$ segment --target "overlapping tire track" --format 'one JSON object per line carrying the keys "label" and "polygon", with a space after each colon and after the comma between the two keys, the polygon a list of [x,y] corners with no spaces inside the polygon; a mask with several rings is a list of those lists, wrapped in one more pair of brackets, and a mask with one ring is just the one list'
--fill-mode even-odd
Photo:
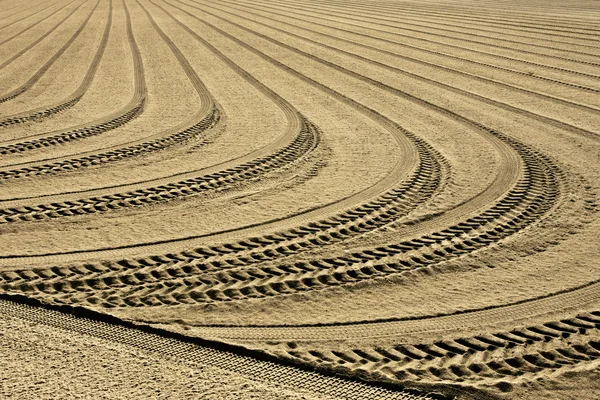
{"label": "overlapping tire track", "polygon": [[[90,86],[93,80],[107,44],[112,24],[112,0],[110,0],[109,11],[104,31],[97,50],[88,68],[81,84],[72,94],[56,103],[18,114],[7,116],[3,116],[0,122],[0,128],[33,121],[38,121],[65,110],[69,109],[79,102]],[[92,12],[94,12],[100,3],[100,0],[97,0]]]}
{"label": "overlapping tire track", "polygon": [[[134,93],[131,100],[123,108],[104,117],[77,127],[43,134],[43,137],[0,146],[0,154],[13,154],[69,142],[101,134],[122,126],[133,120],[142,114],[147,96],[147,89],[141,55],[133,34],[130,14],[124,1],[127,24],[127,37],[133,61],[134,81]],[[16,169],[0,170],[0,179],[5,179],[37,175],[59,171],[66,166],[62,163],[37,165],[37,169],[30,165]],[[2,167],[2,169],[12,166],[11,164]],[[92,160],[88,160],[92,166]]]}
{"label": "overlapping tire track", "polygon": [[542,324],[516,328],[509,331],[490,331],[483,334],[449,339],[426,343],[400,344],[393,346],[382,346],[364,347],[342,351],[336,350],[310,350],[302,349],[272,352],[283,358],[299,359],[312,364],[341,366],[354,371],[358,370],[379,371],[386,375],[402,381],[440,381],[444,382],[489,380],[494,383],[499,379],[514,379],[525,374],[535,374],[545,370],[567,370],[571,367],[581,368],[581,364],[590,364],[600,359],[600,311],[594,311],[555,321],[549,321]]}
{"label": "overlapping tire track", "polygon": [[[398,177],[404,176],[403,170],[407,167],[400,163],[392,170],[387,179],[370,189],[371,194],[378,195],[382,191],[386,192],[371,202],[347,212],[331,220],[325,222],[325,228],[333,228],[329,237],[333,242],[356,235],[393,221],[400,214],[405,213],[430,196],[440,184],[440,163],[441,157],[428,145],[408,132],[403,130],[372,110],[366,109],[360,109],[378,122],[383,121],[390,125],[389,128],[400,143],[408,141],[409,146],[416,146],[419,150],[421,161],[418,167],[407,180],[397,187],[390,190],[389,186],[397,184]],[[315,239],[304,237],[314,232],[316,228],[308,226],[288,233],[275,239],[271,237],[270,242],[281,243],[287,240],[301,238],[311,246],[315,246],[307,241]],[[350,100],[342,96],[340,98],[351,104],[357,105]],[[358,193],[362,199],[368,193]],[[250,249],[256,245],[246,244]],[[346,201],[347,204],[353,204],[353,201]],[[316,230],[324,230],[323,226]]]}
{"label": "overlapping tire track", "polygon": [[[107,281],[93,280],[86,283],[77,283],[67,289],[81,288],[91,283],[98,290],[106,289],[108,294],[102,298],[109,298],[121,305],[164,304],[176,304],[180,302],[217,301],[278,295],[350,283],[431,265],[486,246],[518,231],[536,220],[552,207],[558,195],[558,179],[559,171],[551,161],[536,151],[502,134],[461,116],[452,115],[465,123],[509,145],[524,160],[524,176],[498,203],[484,213],[441,231],[395,245],[354,253],[348,256],[311,261],[294,265],[269,265],[252,269],[250,274],[238,267],[241,260],[232,260],[228,265],[218,261],[212,265],[203,263],[197,264],[182,262],[171,267],[167,273],[156,270],[142,272],[135,278],[132,273],[123,277],[108,277]],[[173,258],[159,256],[150,262],[150,266],[172,262]],[[262,261],[281,257],[271,249],[258,257]],[[261,246],[247,242],[230,250],[238,251]],[[454,236],[472,231],[473,237],[458,239]],[[140,296],[143,281],[150,282],[144,296]],[[123,267],[139,268],[140,264],[123,262]],[[513,186],[513,181],[509,178],[500,185]],[[110,284],[125,289],[129,296],[114,288]],[[514,163],[513,157],[507,156],[507,166]],[[171,282],[183,276],[188,278],[183,282]],[[53,292],[57,289],[40,284],[49,291]],[[415,255],[414,251],[421,252],[426,249],[425,254]],[[405,259],[389,260],[399,255]],[[282,253],[294,253],[295,248]],[[321,239],[314,244],[330,241]],[[99,302],[97,297],[93,296],[93,302]],[[68,296],[82,297],[72,293]],[[447,243],[439,250],[441,243]],[[248,262],[246,257],[241,264]],[[200,277],[193,280],[192,275]],[[215,28],[224,35],[229,35]]]}
{"label": "overlapping tire track", "polygon": [[[229,265],[217,263],[215,272],[210,274],[205,271],[215,268],[205,264],[172,268],[169,273],[154,272],[159,276],[140,274],[142,280],[150,281],[148,288],[140,287],[140,278],[125,278],[126,283],[109,278],[109,282],[127,288],[124,293],[118,289],[108,289],[109,295],[102,298],[109,298],[121,305],[176,304],[180,302],[207,302],[279,295],[349,283],[430,265],[486,246],[518,231],[534,221],[551,208],[558,194],[557,169],[550,160],[527,146],[460,116],[461,120],[495,135],[510,143],[524,160],[525,176],[508,194],[493,207],[484,213],[441,232],[421,238],[401,243],[396,247],[387,247],[327,260],[314,260],[294,265],[269,265],[263,268],[253,268],[249,274],[242,268],[235,268],[236,261]],[[396,264],[389,262],[372,267],[373,262],[400,254],[434,246],[454,238],[458,234],[474,231],[479,230],[474,237],[444,248],[442,252],[426,254],[421,258],[413,254]],[[262,260],[273,258],[276,253],[272,251],[270,256],[261,256]],[[188,279],[183,282],[173,282],[183,276]],[[191,274],[201,275],[196,279],[189,278]]]}
{"label": "overlapping tire track", "polygon": [[[254,257],[262,262],[253,267],[252,258],[228,259],[210,262],[178,262],[168,257],[150,258],[152,263],[121,263],[134,270],[126,275],[115,274],[85,281],[66,281],[64,286],[59,281],[53,286],[42,283],[29,285],[25,283],[14,285],[10,289],[33,291],[39,289],[57,297],[58,301],[72,302],[86,301],[104,306],[132,306],[167,305],[227,301],[278,296],[351,284],[438,264],[485,247],[519,231],[539,219],[553,204],[557,195],[555,177],[545,175],[542,171],[553,166],[544,163],[536,164],[535,156],[525,155],[527,168],[533,176],[524,179],[497,204],[483,213],[443,230],[402,242],[328,258],[309,260],[292,264],[279,262],[263,264],[268,260],[280,258],[282,254],[272,249],[264,251]],[[325,234],[316,238],[316,244],[327,243],[331,240]],[[303,248],[289,248],[282,250],[285,255],[296,253]],[[245,247],[261,247],[255,243],[245,241]],[[61,289],[66,290],[66,296],[60,296]],[[165,261],[170,261],[171,266],[165,266]],[[237,250],[245,248],[237,245]],[[460,236],[467,233],[471,236]]]}
{"label": "overlapping tire track", "polygon": [[[169,7],[191,17],[237,46],[356,110],[390,132],[408,161],[396,165],[386,177],[361,193],[291,216],[202,235],[202,247],[180,251],[199,237],[160,241],[175,250],[154,256],[154,243],[125,246],[120,260],[107,248],[79,252],[93,261],[70,264],[69,252],[52,254],[58,261],[53,267],[4,268],[0,273],[0,291],[21,294],[47,302],[98,308],[161,307],[205,304],[277,297],[378,280],[419,270],[434,274],[444,270],[449,261],[468,256],[533,227],[560,206],[573,211],[582,205],[570,205],[566,196],[574,194],[592,204],[564,166],[528,144],[470,118],[468,110],[442,106],[306,52],[208,11],[179,1],[291,52],[331,69],[334,76],[350,77],[391,95],[401,97],[428,111],[457,121],[489,142],[499,155],[498,175],[488,187],[468,200],[422,219],[408,214],[441,193],[450,165],[434,148],[381,113],[276,59],[259,48],[263,42],[236,38],[237,29],[222,29],[167,0]],[[495,385],[545,374],[600,366],[600,283],[596,282],[517,303],[493,306],[486,309],[404,320],[366,321],[298,326],[194,326],[194,334],[258,348],[286,362],[308,364],[320,370],[392,380]],[[31,206],[33,198],[14,199],[17,206],[0,209],[1,222],[34,221],[153,204],[253,182],[286,165],[293,165],[318,147],[321,131],[295,108],[212,45],[156,1],[148,2],[161,11],[161,19],[138,0],[150,22],[175,55],[188,75],[194,70],[157,22],[167,15],[232,69],[281,107],[288,119],[288,133],[259,158],[231,160],[216,172],[175,181],[172,177],[163,177],[164,185],[148,187],[148,182],[139,183],[140,189],[118,192],[112,187],[97,189],[112,193],[74,200],[71,192],[48,198],[58,201]],[[246,364],[205,353],[196,356],[196,348],[133,333],[105,324],[84,326],[82,321],[72,324],[65,315],[20,309],[1,300],[0,307],[9,315],[87,333],[180,358],[218,364],[253,373],[259,380],[282,374],[265,364]],[[323,44],[327,48],[506,110],[592,137],[595,133],[537,114],[355,54]],[[213,97],[203,129],[210,129],[222,115]],[[279,383],[306,384],[292,371]],[[348,389],[334,383],[329,395],[348,396]],[[381,391],[372,395],[355,388],[360,398],[382,398]],[[360,236],[375,232],[375,240],[361,246]],[[354,341],[351,346],[321,344],[345,339]],[[397,229],[393,235],[377,230],[391,223]],[[327,388],[327,384],[310,377],[308,385]],[[144,257],[127,257],[127,250],[149,254]],[[318,45],[316,41],[276,28],[282,32]],[[387,337],[384,345],[375,345],[373,339]],[[13,256],[3,256],[3,265],[9,265]],[[73,163],[73,169],[91,165]],[[280,223],[291,229],[273,229]],[[486,334],[473,333],[484,326]],[[321,34],[356,45],[361,44]],[[103,157],[99,164],[113,159]],[[122,159],[139,153],[127,153]]]}

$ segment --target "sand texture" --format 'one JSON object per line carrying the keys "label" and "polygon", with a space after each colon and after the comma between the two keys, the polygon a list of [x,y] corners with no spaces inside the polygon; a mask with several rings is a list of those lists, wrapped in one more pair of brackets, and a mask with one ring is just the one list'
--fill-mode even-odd
{"label": "sand texture", "polygon": [[324,399],[328,398],[477,399],[600,399],[600,391],[600,69],[600,11],[595,1],[335,0],[35,0],[0,0],[0,371],[0,398],[105,398]]}

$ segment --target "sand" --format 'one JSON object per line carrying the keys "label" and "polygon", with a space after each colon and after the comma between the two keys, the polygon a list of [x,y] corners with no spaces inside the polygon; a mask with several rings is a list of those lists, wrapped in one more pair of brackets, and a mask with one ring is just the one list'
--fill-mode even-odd
{"label": "sand", "polygon": [[[460,0],[418,1],[102,0],[23,3],[3,0],[0,9],[0,292],[41,301],[38,314],[55,305],[79,307],[183,335],[238,346],[281,364],[294,363],[316,371],[395,385],[395,396],[429,395],[432,390],[460,398],[597,399],[600,395],[600,285],[598,196],[600,189],[600,97],[598,13],[592,1],[472,3]],[[196,364],[71,331],[2,315],[2,348],[15,358],[4,357],[2,395],[11,397],[326,398],[324,374],[302,388],[230,369]],[[58,374],[57,363],[69,371],[69,380]],[[367,396],[360,388],[347,396]]]}

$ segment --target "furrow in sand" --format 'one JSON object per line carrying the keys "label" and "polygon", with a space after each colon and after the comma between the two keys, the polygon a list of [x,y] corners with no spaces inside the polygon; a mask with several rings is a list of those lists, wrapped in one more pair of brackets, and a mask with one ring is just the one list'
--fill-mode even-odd
{"label": "furrow in sand", "polygon": [[[186,121],[176,126],[142,139],[136,140],[113,146],[77,154],[77,157],[58,157],[21,164],[16,164],[18,168],[6,168],[0,172],[0,179],[13,179],[31,176],[41,176],[50,174],[65,173],[88,167],[102,165],[162,150],[177,144],[181,144],[197,137],[217,123],[222,116],[221,111],[208,91],[184,57],[181,54],[178,60],[200,99],[197,112]],[[49,142],[65,143],[65,135],[73,140],[83,137],[87,137],[117,128],[130,121],[142,112],[146,101],[146,85],[143,70],[143,64],[136,44],[136,50],[132,53],[134,58],[134,66],[135,92],[131,102],[118,115],[106,117],[107,122],[99,121],[96,126],[79,128],[49,138]],[[41,145],[36,142],[33,145],[26,143],[25,148],[36,148]],[[131,44],[135,45],[133,32],[130,32]],[[179,54],[174,46],[175,54]]]}
{"label": "furrow in sand", "polygon": [[[321,27],[327,30],[332,30],[370,41],[375,41],[405,49],[411,52],[424,53],[431,57],[441,57],[449,62],[454,60],[513,73],[515,65],[521,64],[525,71],[529,72],[527,65],[543,68],[553,73],[569,73],[574,79],[578,76],[596,80],[600,78],[594,71],[586,72],[576,68],[566,68],[550,64],[546,64],[515,57],[513,51],[508,55],[492,53],[471,47],[464,47],[436,41],[429,39],[396,33],[392,36],[401,38],[404,40],[394,40],[389,38],[390,34],[385,31],[374,29],[367,29],[351,22],[343,23],[332,21],[327,18],[308,14],[289,13],[285,8],[277,8],[270,6],[235,2],[234,4],[246,10],[250,9],[265,13],[279,16],[309,24],[308,28]],[[585,108],[587,106],[574,100],[563,99],[560,95],[553,95],[544,93],[524,87],[520,84],[511,84],[498,79],[494,75],[490,77],[472,72],[467,72],[462,68],[452,68],[452,63],[447,66],[438,65],[439,68],[461,75],[487,82],[541,98],[549,98],[555,101]],[[505,61],[506,69],[499,68],[492,63],[483,63],[476,59],[461,57],[448,52],[448,49],[456,49],[461,52],[473,53],[477,57],[484,56]],[[405,51],[397,53],[405,59],[417,62],[427,62],[427,58],[422,56],[412,57]],[[528,76],[534,80],[537,75],[544,77],[544,75],[537,73]],[[570,86],[571,82],[563,82],[566,86]],[[301,16],[309,17],[309,19],[301,18]],[[416,40],[420,45],[413,44]],[[377,31],[377,35],[370,33]],[[541,79],[548,82],[552,80]],[[232,4],[230,1],[225,4]],[[588,87],[584,83],[583,87]],[[354,29],[345,29],[350,27]]]}
{"label": "furrow in sand", "polygon": [[[437,19],[428,15],[426,19],[410,17],[406,12],[401,16],[401,20],[395,19],[390,19],[392,14],[382,17],[361,8],[360,13],[364,20],[375,21],[376,24],[385,23],[392,23],[391,25],[385,24],[382,26],[398,27],[398,24],[403,25],[416,26],[422,28],[436,29],[439,27],[451,28],[447,30],[460,34],[466,34],[470,36],[490,38],[498,40],[501,37],[515,38],[519,43],[531,45],[531,41],[549,42],[554,45],[578,46],[595,48],[598,42],[593,33],[577,36],[548,31],[542,33],[528,30],[508,28],[505,24],[492,30],[479,27],[480,24],[469,23],[468,25],[453,23],[441,22],[445,20]],[[325,2],[320,4],[320,9],[326,10],[336,15],[340,13],[354,17],[358,15],[352,9],[345,4],[341,7],[335,2]],[[579,40],[582,42],[573,42],[564,40]],[[527,32],[527,35],[520,34],[515,32]],[[295,4],[305,4],[300,1]]]}
{"label": "furrow in sand", "polygon": [[[370,250],[331,260],[309,261],[301,266],[294,265],[270,266],[258,272],[258,276],[245,274],[243,269],[227,266],[226,269],[234,269],[232,273],[219,272],[223,267],[215,267],[214,277],[205,273],[208,268],[205,264],[196,269],[188,267],[187,273],[181,272],[158,278],[150,276],[149,290],[145,291],[148,301],[137,302],[140,288],[140,280],[133,280],[134,283],[113,282],[118,288],[108,286],[109,297],[120,305],[165,304],[175,304],[182,302],[228,301],[238,299],[280,295],[350,283],[431,265],[486,246],[517,232],[543,215],[553,205],[558,195],[557,169],[550,160],[525,145],[487,128],[499,143],[509,144],[524,161],[525,169],[524,178],[496,204],[479,215],[424,237],[400,243],[396,249]],[[481,196],[450,211],[438,219],[434,218],[427,223],[422,224],[419,229],[427,229],[447,223],[459,215],[466,215],[474,210],[473,206],[486,197]],[[422,259],[410,251],[438,246],[453,239],[461,233],[465,233],[475,231],[474,236],[458,239],[433,255],[428,253]],[[395,265],[389,261],[385,264],[373,267],[373,263],[391,256],[410,252],[409,259],[402,260]],[[165,289],[164,282],[176,280],[172,276],[189,276],[191,271],[202,275],[203,279],[191,280],[187,282],[171,282]],[[455,116],[464,122],[485,131],[485,127],[463,117]],[[492,184],[491,196],[502,196],[506,189],[498,191]],[[507,169],[520,163],[510,157],[505,164]],[[512,183],[510,177],[503,182],[505,175],[498,178],[501,189],[506,182]],[[92,293],[92,303],[98,303],[98,298]],[[407,233],[414,234],[418,229],[409,228]],[[162,293],[166,290],[169,294],[166,299]],[[123,302],[123,296],[131,302]],[[74,300],[82,297],[75,294]],[[108,301],[107,306],[115,306]],[[486,206],[484,201],[479,207]],[[189,287],[195,287],[191,293]]]}
{"label": "furrow in sand", "polygon": [[[73,1],[69,3],[42,18],[36,21],[32,24],[4,39],[0,42],[0,46],[1,46],[10,41],[16,38],[22,34],[35,27],[47,19],[51,17],[57,13],[61,11],[69,5],[73,3]],[[43,9],[36,12],[36,14],[59,3],[59,1]]]}
{"label": "furrow in sand", "polygon": [[[64,17],[60,21],[54,25],[35,40],[4,61],[0,65],[0,69],[2,69],[9,65],[36,46],[50,35],[66,21],[80,8],[89,1],[85,0],[73,9]],[[78,0],[73,0],[60,8],[56,10],[41,21],[38,22],[38,24],[60,12],[65,9],[70,5],[76,2]]]}
{"label": "furrow in sand", "polygon": [[[406,137],[405,132],[392,122],[384,118],[376,112],[356,103],[345,97],[338,94],[338,98],[358,108],[361,112],[365,113],[371,118],[380,123],[384,122],[387,130],[391,132],[401,146],[401,150],[411,158],[398,163],[393,171],[383,180],[376,185],[356,195],[325,207],[326,210],[337,210],[346,208],[355,204],[357,199],[373,198],[386,191],[392,189],[399,179],[407,175],[410,170],[414,168],[414,163],[417,159],[413,158],[415,154],[414,147],[414,142],[420,143],[415,138]],[[322,210],[317,209],[293,218],[297,221],[311,221],[306,215],[322,215]],[[278,221],[273,221],[269,224],[274,225]],[[402,189],[395,197],[406,189]],[[329,93],[336,93],[327,89]],[[394,196],[393,193],[388,196]]]}
{"label": "furrow in sand", "polygon": [[[500,228],[493,223],[488,227],[483,240],[478,241],[475,247],[486,245],[502,238],[521,229],[523,224],[531,221],[532,216],[538,216],[543,213],[544,207],[542,205],[552,204],[552,198],[556,195],[555,190],[556,184],[552,184],[553,178],[538,172],[541,166],[535,164],[540,162],[531,150],[517,142],[503,136],[503,135],[488,128],[487,133],[491,135],[497,146],[502,150],[507,157],[506,162],[502,167],[512,170],[512,174],[500,175],[495,183],[484,196],[478,196],[469,204],[456,208],[454,212],[460,215],[465,212],[465,208],[472,213],[474,204],[480,207],[485,206],[491,194],[492,198],[500,196],[509,188],[503,187],[508,182],[510,188],[519,174],[519,168],[513,168],[520,165],[519,160],[514,158],[515,153],[521,156],[525,161],[527,167],[526,176],[522,182],[514,190],[515,193],[510,193],[501,201],[483,214],[480,221],[467,221],[466,226],[485,225],[489,222],[499,220],[507,214],[507,210],[501,211],[504,207],[508,206],[508,210],[514,209],[523,212],[509,219],[510,227],[509,229]],[[299,271],[292,266],[285,266],[289,269],[284,269],[289,275],[290,269],[296,275],[302,275],[312,284],[308,285],[298,285],[294,279],[287,281],[282,287],[280,282],[274,282],[280,286],[282,294],[292,292],[299,286],[299,290],[306,290],[311,287],[317,288],[337,284],[352,282],[360,279],[356,273],[342,274],[336,279],[322,282],[314,277],[306,276],[306,267],[304,271]],[[223,296],[216,296],[216,298],[225,300],[235,298],[240,298],[240,293],[251,297],[265,295],[264,290],[259,291],[247,290],[244,293],[244,287],[238,288],[231,288],[231,282],[236,282],[237,286],[244,286],[239,283],[245,279],[235,278],[237,279],[226,279],[226,290],[229,295]],[[325,269],[323,276],[327,275],[327,265],[331,265],[329,260],[325,262],[325,267],[317,261],[313,264],[309,263],[308,270],[318,271]],[[388,256],[395,251],[382,252],[374,257],[372,255],[362,256],[362,262],[370,262],[374,259]],[[364,278],[392,272],[398,272],[398,269],[389,268],[385,271],[371,272],[367,274],[359,274]],[[444,241],[457,234],[453,232],[447,232],[431,242],[435,243]],[[548,193],[537,197],[528,192],[537,192],[540,187],[549,185]],[[195,300],[201,301],[206,300],[216,300],[209,295],[205,296],[195,293],[192,295],[197,297]],[[463,121],[481,130],[487,129],[470,120],[463,118]],[[268,279],[269,270],[265,270],[262,278],[257,280],[263,282]],[[451,253],[461,254],[467,250],[456,248]],[[433,263],[433,259],[429,260],[421,260],[421,264],[425,265]],[[180,298],[187,299],[188,294],[173,293]],[[220,293],[223,288],[218,287],[222,282],[217,281],[215,290]],[[204,273],[207,268],[201,267],[196,269],[196,273]],[[281,273],[281,269],[270,274],[285,276],[286,272]],[[155,287],[162,287],[162,282],[155,283],[156,279],[151,278]],[[413,243],[413,247],[417,248],[426,247],[425,242],[417,245]],[[496,137],[500,136],[504,141],[513,145],[513,149],[501,140]],[[344,260],[338,265],[347,265],[348,261]],[[129,286],[118,281],[117,286]],[[278,291],[268,291],[272,295],[277,295]],[[198,285],[199,281],[194,281],[189,285]],[[361,260],[361,254],[357,254],[356,260]],[[446,215],[442,220],[448,220],[451,216]],[[459,225],[457,229],[465,229],[465,226]],[[465,231],[469,231],[474,229],[472,226]],[[396,250],[396,253],[402,253],[402,250]],[[528,177],[531,172],[534,177]],[[210,283],[207,290],[211,290]],[[116,290],[113,288],[108,288],[108,290]],[[469,247],[473,246],[469,241]],[[241,246],[241,248],[253,246]],[[502,189],[498,191],[498,186]],[[428,242],[432,238],[427,238]]]}
{"label": "furrow in sand", "polygon": [[[65,0],[59,0],[43,8],[39,9],[28,15],[24,16],[9,23],[1,27],[0,26],[0,30],[2,30],[20,22],[49,8]],[[45,1],[39,4],[35,4],[30,7],[21,10],[12,15],[3,17],[5,19],[9,19],[14,16],[21,13],[26,11],[32,8],[39,8],[40,5],[47,3],[51,1]],[[4,11],[9,11],[8,9]],[[19,7],[14,7],[17,8]]]}
{"label": "furrow in sand", "polygon": [[327,4],[332,4],[352,9],[369,10],[368,13],[373,15],[404,18],[407,14],[419,18],[426,16],[434,20],[449,21],[456,21],[462,23],[467,23],[471,26],[497,27],[523,32],[527,32],[552,35],[557,34],[569,33],[582,35],[586,36],[591,35],[596,35],[600,30],[596,29],[592,26],[583,27],[576,23],[570,26],[560,25],[555,22],[551,23],[542,20],[528,21],[524,21],[514,16],[510,19],[487,18],[482,15],[481,18],[474,18],[464,14],[456,14],[449,12],[445,12],[441,9],[425,11],[419,8],[406,6],[390,7],[375,5],[370,6],[362,4],[360,8],[351,2],[335,2],[331,1]]}
{"label": "furrow in sand", "polygon": [[[306,120],[286,101],[266,87],[248,75],[245,77],[256,87],[276,102],[288,118],[289,124],[287,132],[282,138],[258,151],[235,160],[227,162],[232,167],[226,169],[218,170],[212,174],[204,176],[190,176],[185,181],[169,182],[167,186],[149,187],[133,192],[111,194],[104,198],[83,199],[77,202],[64,203],[57,206],[43,204],[37,211],[24,209],[15,214],[9,210],[10,215],[23,216],[25,220],[36,219],[36,215],[44,215],[40,218],[53,218],[81,213],[100,212],[115,208],[130,207],[168,200],[178,197],[183,197],[196,193],[225,186],[238,181],[244,180],[280,167],[284,164],[296,160],[317,145],[318,133],[317,128]],[[199,88],[201,84],[204,93],[206,91],[199,79],[183,55],[156,24],[149,13],[147,14],[154,26],[178,57]],[[206,94],[203,103],[205,108],[214,107],[214,100]]]}

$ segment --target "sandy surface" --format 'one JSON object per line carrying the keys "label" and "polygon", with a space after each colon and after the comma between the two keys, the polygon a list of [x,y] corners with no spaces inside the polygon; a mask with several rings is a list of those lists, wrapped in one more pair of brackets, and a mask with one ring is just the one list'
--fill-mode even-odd
{"label": "sandy surface", "polygon": [[327,397],[296,393],[290,388],[276,387],[267,383],[254,381],[235,373],[211,367],[183,363],[154,354],[84,335],[10,318],[3,317],[1,323],[2,334],[0,338],[2,351],[1,367],[4,372],[1,380],[0,393],[3,398],[12,399],[31,397],[42,399],[63,399],[96,398],[108,399],[185,398],[228,399],[319,399]]}
{"label": "sandy surface", "polygon": [[[459,385],[506,399],[597,399],[600,352],[600,265],[597,257],[600,136],[599,14],[593,1],[474,4],[460,0],[421,1],[289,0],[98,0],[83,1],[28,4],[4,0],[0,20],[0,291],[33,297],[47,303],[81,306],[184,334],[239,344],[285,360],[340,373],[405,384]],[[238,373],[167,359],[110,342],[5,318],[0,329],[4,357],[2,395],[13,397],[96,397],[313,398],[311,394],[252,380]],[[106,26],[111,26],[104,52],[97,52]]]}

